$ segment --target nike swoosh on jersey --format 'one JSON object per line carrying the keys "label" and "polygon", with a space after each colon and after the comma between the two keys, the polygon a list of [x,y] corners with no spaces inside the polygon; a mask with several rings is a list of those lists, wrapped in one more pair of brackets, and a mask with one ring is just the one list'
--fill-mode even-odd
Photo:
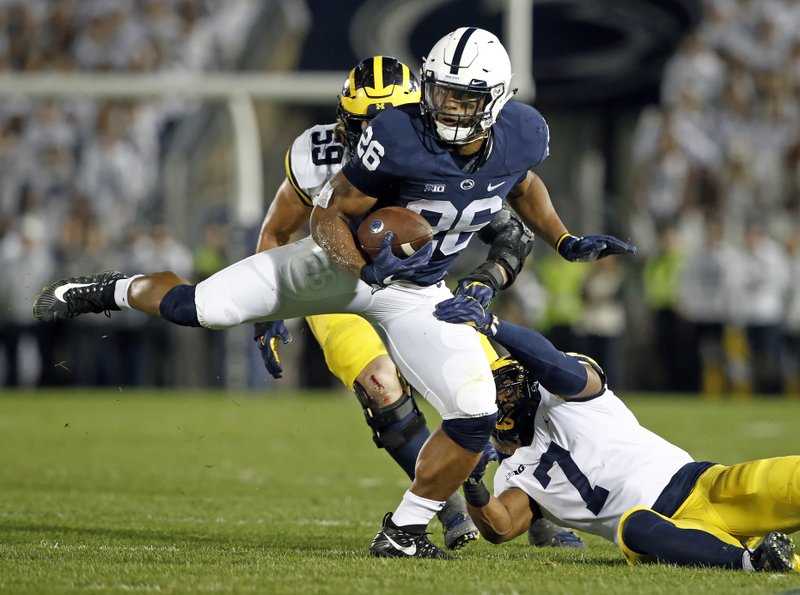
{"label": "nike swoosh on jersey", "polygon": [[492,191],[498,188],[506,183],[506,181],[505,181],[495,184],[490,183],[487,187],[487,191],[491,192]]}
{"label": "nike swoosh on jersey", "polygon": [[402,546],[397,543],[393,540],[386,534],[386,538],[393,547],[409,556],[415,556],[417,549],[416,543],[413,543],[409,546]]}
{"label": "nike swoosh on jersey", "polygon": [[72,289],[91,286],[95,283],[68,283],[59,287],[54,290],[54,295],[56,299],[62,302],[66,303],[64,298],[64,294],[68,291]]}

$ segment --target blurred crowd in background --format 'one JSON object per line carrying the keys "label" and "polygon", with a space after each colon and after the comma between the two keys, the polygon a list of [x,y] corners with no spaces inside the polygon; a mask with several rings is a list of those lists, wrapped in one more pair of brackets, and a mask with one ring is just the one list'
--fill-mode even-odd
{"label": "blurred crowd in background", "polygon": [[[516,291],[517,314],[556,340],[560,346],[596,355],[614,374],[638,388],[717,394],[800,394],[800,102],[800,1],[706,0],[702,23],[687,36],[664,70],[660,103],[643,109],[633,132],[628,220],[631,235],[639,250],[636,264],[610,258],[589,267],[570,267],[542,249],[529,287]],[[631,311],[643,305],[647,315],[632,324]]]}
{"label": "blurred crowd in background", "polygon": [[[635,258],[612,258],[586,265],[566,263],[541,244],[519,281],[495,303],[507,318],[538,328],[566,351],[583,351],[601,361],[617,384],[639,389],[716,394],[800,394],[800,103],[800,2],[791,0],[706,0],[702,23],[687,36],[664,70],[660,103],[642,109],[631,141],[629,195],[624,197],[626,226],[640,251]],[[227,264],[225,215],[210,218],[199,236],[180,242],[158,218],[163,149],[175,127],[201,107],[198,102],[175,98],[132,102],[24,98],[0,98],[0,272],[0,380],[6,385],[90,385],[167,386],[186,381],[175,374],[175,334],[167,325],[131,311],[111,319],[87,317],[66,324],[37,325],[30,315],[31,300],[41,286],[54,279],[112,268],[129,272],[171,270],[197,282]],[[236,69],[260,5],[255,0],[0,0],[0,71],[96,71],[173,73]],[[225,348],[217,333],[205,333],[196,362],[199,385],[223,385]],[[310,346],[291,364],[323,386],[332,380],[326,373],[308,374],[325,366]],[[268,178],[267,202],[280,181]]]}

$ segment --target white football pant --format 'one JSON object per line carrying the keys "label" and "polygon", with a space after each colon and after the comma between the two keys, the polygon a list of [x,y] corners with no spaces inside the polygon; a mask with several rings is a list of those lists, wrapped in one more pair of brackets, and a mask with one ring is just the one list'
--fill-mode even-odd
{"label": "white football pant", "polygon": [[435,319],[432,313],[436,304],[453,296],[443,282],[427,288],[401,282],[377,291],[331,263],[322,249],[310,237],[287,245],[253,255],[220,271],[197,285],[195,296],[198,320],[206,328],[219,329],[262,320],[280,320],[318,314],[339,313],[358,313],[371,323],[381,337],[392,359],[408,382],[434,406],[444,420],[485,416],[496,412],[495,389],[490,368],[476,331],[465,325],[444,323]]}

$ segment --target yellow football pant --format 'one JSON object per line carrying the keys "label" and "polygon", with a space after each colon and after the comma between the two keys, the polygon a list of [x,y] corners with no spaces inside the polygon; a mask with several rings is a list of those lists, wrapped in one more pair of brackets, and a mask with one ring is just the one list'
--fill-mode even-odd
{"label": "yellow football pant", "polygon": [[[331,372],[342,381],[346,388],[351,390],[357,377],[370,361],[381,355],[388,354],[379,336],[369,323],[360,316],[352,314],[326,314],[307,317],[306,320],[323,351],[327,365]],[[498,355],[485,336],[481,335],[481,343],[490,362],[496,361]]]}
{"label": "yellow football pant", "polygon": [[[744,541],[750,548],[762,537],[773,530],[791,534],[800,530],[800,456],[787,456],[752,461],[729,466],[715,465],[704,472],[684,502],[671,518],[660,516],[680,528],[700,530],[711,534],[724,542],[740,547]],[[626,512],[621,519],[617,532],[620,549],[630,565],[640,560],[641,556],[627,547],[622,540],[622,529],[627,518],[635,511],[644,507],[637,507]]]}

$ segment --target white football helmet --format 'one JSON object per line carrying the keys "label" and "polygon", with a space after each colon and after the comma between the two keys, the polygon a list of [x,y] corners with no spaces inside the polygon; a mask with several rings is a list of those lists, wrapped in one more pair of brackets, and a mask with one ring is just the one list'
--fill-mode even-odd
{"label": "white football helmet", "polygon": [[511,68],[509,56],[497,37],[488,31],[473,27],[462,27],[448,34],[437,42],[423,61],[421,76],[422,86],[422,109],[427,118],[428,124],[441,140],[451,144],[465,144],[485,134],[495,122],[502,108],[515,91],[510,90]]}

